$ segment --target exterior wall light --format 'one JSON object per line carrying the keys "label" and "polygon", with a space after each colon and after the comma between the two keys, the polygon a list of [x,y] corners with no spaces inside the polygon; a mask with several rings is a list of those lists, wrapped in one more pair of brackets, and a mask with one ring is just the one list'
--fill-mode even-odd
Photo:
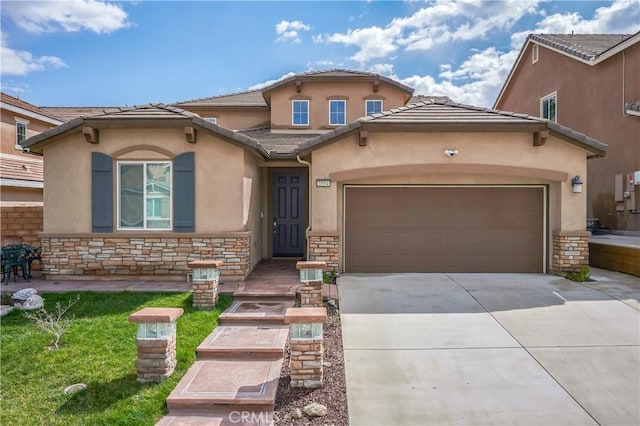
{"label": "exterior wall light", "polygon": [[444,152],[444,154],[450,157],[457,155],[459,151],[456,149],[445,149]]}
{"label": "exterior wall light", "polygon": [[576,175],[571,181],[573,192],[574,193],[582,193],[583,191],[583,183],[580,177],[581,176]]}

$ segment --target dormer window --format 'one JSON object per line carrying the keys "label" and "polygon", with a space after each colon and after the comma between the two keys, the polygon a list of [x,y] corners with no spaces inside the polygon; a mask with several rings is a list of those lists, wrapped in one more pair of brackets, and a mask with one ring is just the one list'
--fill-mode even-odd
{"label": "dormer window", "polygon": [[292,100],[292,124],[295,126],[309,126],[309,100]]}
{"label": "dormer window", "polygon": [[369,116],[383,111],[383,101],[381,100],[366,100],[366,115]]}
{"label": "dormer window", "polygon": [[330,100],[329,103],[329,125],[333,126],[346,125],[346,100]]}

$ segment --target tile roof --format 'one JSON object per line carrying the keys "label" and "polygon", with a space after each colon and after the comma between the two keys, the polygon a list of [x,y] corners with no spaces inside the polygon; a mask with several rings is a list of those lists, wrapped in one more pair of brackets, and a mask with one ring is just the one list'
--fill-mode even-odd
{"label": "tile roof", "polygon": [[119,119],[123,118],[148,119],[176,119],[198,117],[198,115],[173,106],[159,103],[154,104],[148,104],[129,107],[111,108],[99,114],[89,116],[86,118],[101,119]]}
{"label": "tile roof", "polygon": [[275,155],[290,154],[294,153],[300,144],[321,134],[322,133],[316,133],[312,134],[308,133],[301,134],[289,133],[273,133],[269,127],[263,127],[257,128],[243,130],[236,132],[245,135],[255,140],[271,155]]}
{"label": "tile roof", "polygon": [[21,156],[8,154],[0,154],[0,178],[18,181],[24,181],[43,182],[43,161],[41,157],[30,158],[25,156]]}
{"label": "tile roof", "polygon": [[282,86],[287,85],[295,81],[331,80],[337,80],[357,78],[369,79],[382,81],[388,84],[396,87],[408,93],[412,93],[414,89],[390,78],[379,75],[374,73],[341,69],[327,69],[329,70],[314,71],[299,73],[283,79],[261,89],[263,93],[272,91]]}
{"label": "tile roof", "polygon": [[83,116],[91,116],[104,114],[105,112],[117,110],[119,107],[41,107],[41,109],[57,116],[64,121],[69,121],[75,118]]}
{"label": "tile roof", "polygon": [[513,131],[520,129],[524,131],[531,131],[535,128],[548,129],[561,137],[579,145],[597,155],[604,155],[607,149],[607,145],[597,140],[558,124],[535,116],[461,104],[450,101],[433,100],[425,102],[419,102],[362,118],[345,126],[320,135],[301,144],[299,151],[310,151],[356,129],[365,127],[382,125],[388,128],[394,126],[400,130],[420,129],[424,131],[439,131],[450,130],[463,131],[467,129],[478,131],[488,131],[506,129]]}
{"label": "tile roof", "polygon": [[252,91],[247,91],[203,98],[188,100],[171,104],[178,106],[193,106],[216,107],[251,106],[258,107],[268,107],[262,95],[262,90],[254,90]]}
{"label": "tile roof", "polygon": [[13,106],[19,108],[59,121],[64,121],[60,117],[50,112],[36,106],[20,99],[7,94],[0,91],[0,101]]}
{"label": "tile roof", "polygon": [[532,34],[528,37],[533,41],[560,50],[578,58],[588,60],[594,60],[600,55],[633,36],[633,34]]}

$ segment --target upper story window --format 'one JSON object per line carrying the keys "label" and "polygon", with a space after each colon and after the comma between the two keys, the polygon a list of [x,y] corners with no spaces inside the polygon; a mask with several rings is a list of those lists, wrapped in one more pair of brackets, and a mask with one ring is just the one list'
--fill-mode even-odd
{"label": "upper story window", "polygon": [[381,100],[366,100],[366,115],[369,116],[383,111],[383,101]]}
{"label": "upper story window", "polygon": [[21,150],[23,149],[21,144],[27,137],[27,128],[29,121],[22,119],[16,117],[16,138],[15,149]]}
{"label": "upper story window", "polygon": [[554,92],[540,99],[540,117],[556,122],[557,120],[557,94],[558,93]]}
{"label": "upper story window", "polygon": [[125,230],[167,230],[172,228],[172,163],[165,161],[141,162],[127,162],[118,162],[118,229]]}
{"label": "upper story window", "polygon": [[214,124],[217,124],[217,118],[215,117],[208,117],[203,119]]}
{"label": "upper story window", "polygon": [[329,103],[329,125],[333,126],[346,124],[346,100],[330,100]]}
{"label": "upper story window", "polygon": [[538,61],[539,57],[539,47],[537,44],[533,44],[532,48],[531,55],[532,64],[534,64]]}
{"label": "upper story window", "polygon": [[292,124],[295,125],[305,126],[309,125],[309,100],[292,100]]}

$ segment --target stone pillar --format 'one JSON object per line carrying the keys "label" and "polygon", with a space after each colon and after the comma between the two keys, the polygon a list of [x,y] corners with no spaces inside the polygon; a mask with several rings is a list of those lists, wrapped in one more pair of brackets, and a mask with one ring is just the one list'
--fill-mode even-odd
{"label": "stone pillar", "polygon": [[214,309],[218,299],[219,269],[223,262],[214,260],[196,260],[188,263],[188,265],[192,270],[193,294],[193,307],[203,309]]}
{"label": "stone pillar", "polygon": [[305,308],[288,308],[285,314],[285,323],[290,325],[290,369],[291,387],[317,388],[323,386],[323,324],[328,320],[326,308],[322,307],[307,307]]}
{"label": "stone pillar", "polygon": [[300,272],[300,280],[302,285],[298,290],[300,294],[301,303],[301,307],[323,307],[323,272],[327,267],[326,262],[316,261],[298,261],[296,267]]}
{"label": "stone pillar", "polygon": [[168,378],[174,371],[176,364],[176,321],[184,312],[182,308],[151,308],[147,307],[129,316],[129,322],[137,323],[138,327],[136,340],[138,348],[136,366],[138,376],[137,381],[141,383],[160,382]]}
{"label": "stone pillar", "polygon": [[553,247],[552,272],[561,274],[571,271],[576,271],[581,269],[581,267],[589,265],[589,248],[588,241],[591,234],[589,231],[575,231],[571,232],[561,231],[555,231],[553,234]]}

